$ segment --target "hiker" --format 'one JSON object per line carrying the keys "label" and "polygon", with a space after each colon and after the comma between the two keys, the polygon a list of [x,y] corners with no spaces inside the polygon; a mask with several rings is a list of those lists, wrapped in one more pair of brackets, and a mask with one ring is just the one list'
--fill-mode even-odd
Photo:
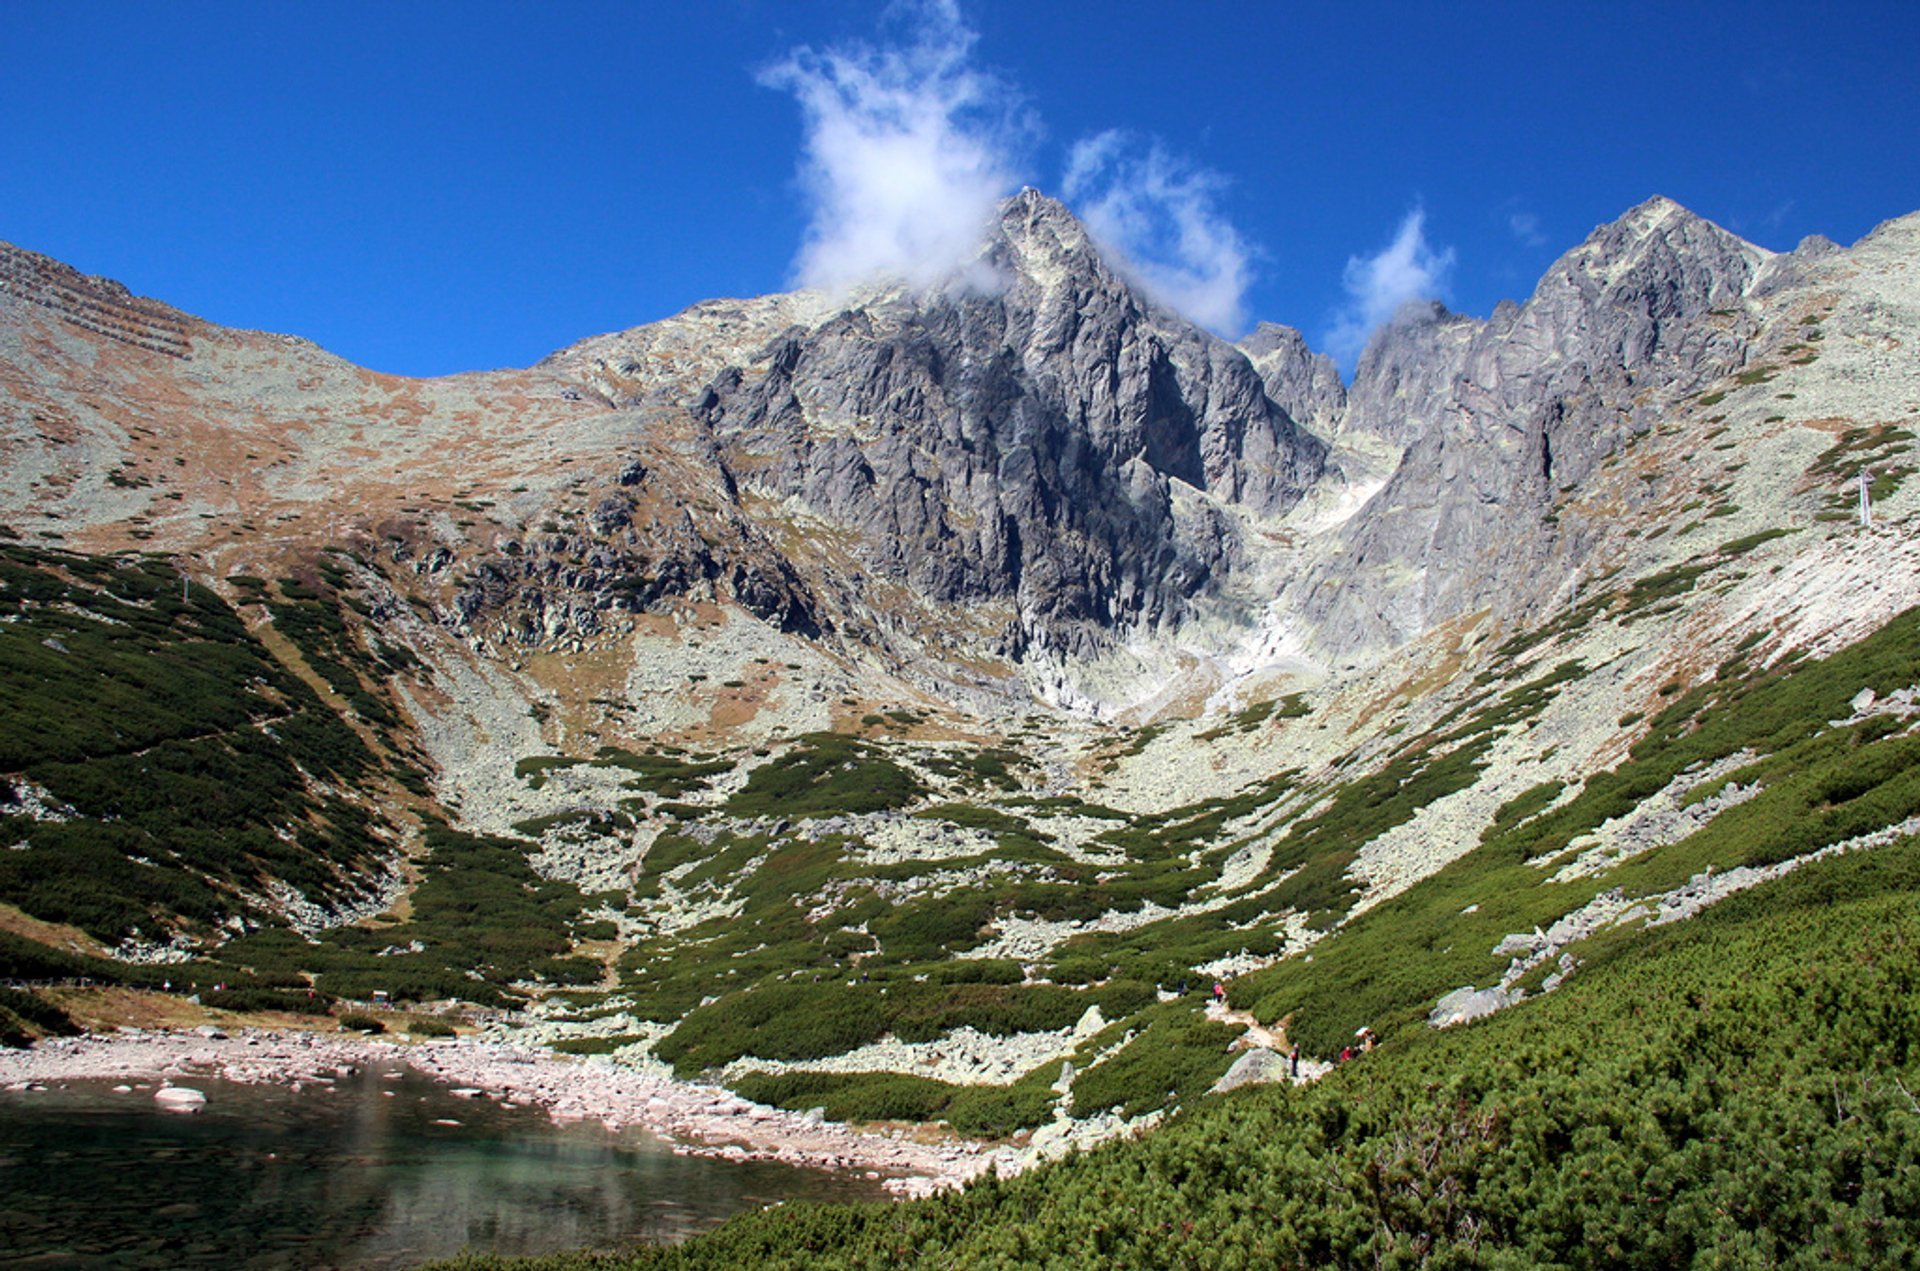
{"label": "hiker", "polygon": [[1290,1048],[1289,1057],[1289,1077],[1296,1080],[1299,1076],[1300,1051],[1298,1044],[1294,1043]]}
{"label": "hiker", "polygon": [[1223,982],[1216,981],[1213,986],[1213,996],[1215,1003],[1225,1007],[1227,994],[1226,988]]}
{"label": "hiker", "polygon": [[1350,1045],[1343,1048],[1340,1054],[1339,1062],[1343,1064],[1350,1062],[1356,1055],[1353,1049]]}

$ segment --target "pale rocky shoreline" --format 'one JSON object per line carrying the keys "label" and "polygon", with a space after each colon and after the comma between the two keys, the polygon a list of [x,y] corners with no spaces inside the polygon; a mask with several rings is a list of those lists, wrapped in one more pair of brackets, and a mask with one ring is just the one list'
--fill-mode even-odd
{"label": "pale rocky shoreline", "polygon": [[297,1086],[328,1083],[364,1069],[405,1065],[458,1091],[544,1109],[557,1120],[595,1120],[613,1129],[637,1125],[671,1142],[676,1153],[721,1159],[777,1161],[808,1168],[865,1173],[894,1195],[911,1199],[961,1185],[992,1170],[1011,1175],[1026,1163],[1018,1149],[965,1141],[925,1142],[900,1131],[857,1130],[810,1115],[756,1105],[717,1087],[684,1082],[658,1072],[554,1055],[532,1049],[467,1039],[410,1043],[322,1034],[247,1029],[229,1035],[134,1030],[45,1040],[26,1050],[0,1050],[0,1088],[17,1091],[72,1080],[157,1080],[185,1085],[198,1079]]}

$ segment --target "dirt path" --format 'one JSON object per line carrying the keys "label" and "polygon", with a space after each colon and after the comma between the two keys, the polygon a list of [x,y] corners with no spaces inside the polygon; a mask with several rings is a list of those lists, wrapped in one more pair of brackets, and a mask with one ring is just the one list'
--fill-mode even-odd
{"label": "dirt path", "polygon": [[1284,1055],[1290,1052],[1291,1045],[1281,1024],[1270,1027],[1262,1025],[1251,1011],[1233,1010],[1218,1002],[1209,1002],[1205,1009],[1206,1017],[1219,1023],[1242,1026],[1246,1031],[1242,1040],[1245,1048],[1267,1048]]}
{"label": "dirt path", "polygon": [[[1221,1003],[1209,1002],[1205,1009],[1206,1017],[1219,1023],[1241,1026],[1245,1031],[1232,1048],[1236,1050],[1266,1049],[1281,1057],[1291,1055],[1292,1045],[1282,1024],[1262,1025],[1252,1011],[1234,1010]],[[1305,1084],[1316,1080],[1334,1067],[1331,1063],[1302,1057],[1290,1079],[1295,1084]]]}

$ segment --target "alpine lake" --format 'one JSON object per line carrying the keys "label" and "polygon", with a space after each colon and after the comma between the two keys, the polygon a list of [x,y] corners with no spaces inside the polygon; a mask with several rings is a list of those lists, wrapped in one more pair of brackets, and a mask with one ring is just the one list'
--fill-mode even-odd
{"label": "alpine lake", "polygon": [[0,1268],[400,1268],[469,1251],[515,1255],[679,1241],[742,1211],[785,1201],[877,1199],[885,1194],[867,1179],[759,1161],[734,1162],[673,1153],[671,1144],[635,1127],[612,1132],[598,1123],[555,1123],[543,1110],[451,1095],[446,1086],[397,1066],[302,1088],[189,1079],[209,1100],[198,1113],[166,1112],[154,1099],[155,1080],[116,1093],[114,1081],[70,1081],[35,1090],[0,1092]]}

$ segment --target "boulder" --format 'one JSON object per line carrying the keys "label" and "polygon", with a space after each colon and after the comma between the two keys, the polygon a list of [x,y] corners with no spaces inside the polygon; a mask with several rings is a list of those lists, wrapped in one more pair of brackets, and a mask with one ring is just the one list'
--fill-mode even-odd
{"label": "boulder", "polygon": [[1442,997],[1430,1013],[1428,1021],[1430,1027],[1443,1028],[1485,1017],[1512,1004],[1519,999],[1517,995],[1501,988],[1477,989],[1469,985],[1458,989]]}
{"label": "boulder", "polygon": [[162,1110],[171,1112],[196,1113],[202,1110],[208,1101],[205,1093],[193,1088],[169,1086],[157,1090],[153,1097]]}
{"label": "boulder", "polygon": [[1256,1047],[1244,1052],[1214,1085],[1211,1092],[1218,1093],[1249,1085],[1288,1080],[1289,1067],[1286,1059],[1270,1048]]}

